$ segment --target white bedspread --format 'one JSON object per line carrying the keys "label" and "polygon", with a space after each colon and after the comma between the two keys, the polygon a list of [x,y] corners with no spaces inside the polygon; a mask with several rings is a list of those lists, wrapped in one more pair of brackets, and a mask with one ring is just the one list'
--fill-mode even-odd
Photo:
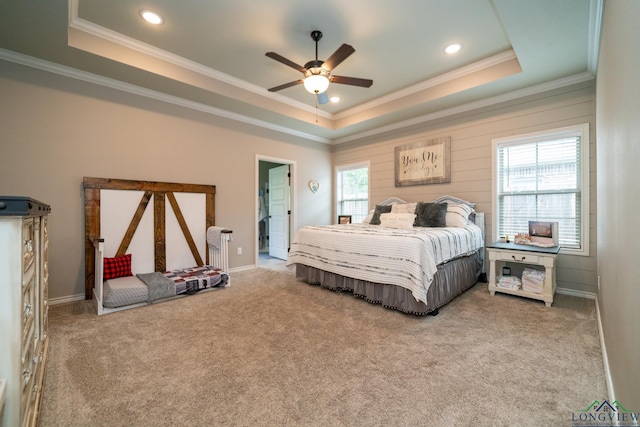
{"label": "white bedspread", "polygon": [[474,224],[469,224],[465,227],[451,227],[439,228],[415,227],[411,230],[387,228],[365,224],[317,226],[303,227],[297,232],[288,255],[287,265],[299,263],[352,278],[378,283],[391,284],[409,289],[417,300],[426,303],[427,292],[431,284],[438,265],[457,257],[471,254],[484,246],[482,230]]}

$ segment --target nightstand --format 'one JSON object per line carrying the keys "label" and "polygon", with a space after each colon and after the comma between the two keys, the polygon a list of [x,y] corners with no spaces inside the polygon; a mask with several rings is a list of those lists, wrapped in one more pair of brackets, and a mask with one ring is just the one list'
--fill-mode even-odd
{"label": "nightstand", "polygon": [[[560,247],[545,248],[534,246],[509,243],[495,242],[487,246],[487,250],[490,263],[490,274],[488,288],[492,297],[497,292],[520,296],[544,301],[548,308],[552,305],[556,287],[556,261]],[[520,289],[510,289],[497,286],[497,279],[503,267],[511,264],[515,267],[523,268],[528,265],[536,265],[543,266],[545,270],[545,276],[542,293],[536,293],[527,291]]]}

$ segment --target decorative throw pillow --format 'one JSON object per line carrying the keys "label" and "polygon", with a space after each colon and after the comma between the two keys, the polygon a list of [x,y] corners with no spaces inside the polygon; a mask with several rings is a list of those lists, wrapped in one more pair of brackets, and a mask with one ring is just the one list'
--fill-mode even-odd
{"label": "decorative throw pillow", "polygon": [[446,221],[447,203],[435,203],[419,202],[416,207],[415,215],[416,214],[415,226],[422,227],[446,227]]}
{"label": "decorative throw pillow", "polygon": [[383,205],[376,205],[372,218],[369,224],[374,225],[380,225],[380,215],[383,213],[387,213],[391,212],[392,206],[390,205],[385,206]]}
{"label": "decorative throw pillow", "polygon": [[467,225],[470,216],[473,211],[471,207],[465,204],[449,204],[447,208],[446,217],[446,227],[463,227]]}
{"label": "decorative throw pillow", "polygon": [[371,220],[375,211],[375,209],[373,209],[369,211],[368,215],[364,218],[362,222],[367,224],[370,223]]}
{"label": "decorative throw pillow", "polygon": [[122,277],[132,276],[131,265],[131,254],[126,254],[126,255],[109,258],[104,258],[103,279],[107,280],[115,278]]}
{"label": "decorative throw pillow", "polygon": [[391,213],[405,213],[414,214],[416,209],[417,203],[401,203],[403,204],[398,204],[392,205]]}
{"label": "decorative throw pillow", "polygon": [[411,213],[384,213],[380,215],[381,227],[394,228],[408,229],[412,229],[416,216],[415,214]]}

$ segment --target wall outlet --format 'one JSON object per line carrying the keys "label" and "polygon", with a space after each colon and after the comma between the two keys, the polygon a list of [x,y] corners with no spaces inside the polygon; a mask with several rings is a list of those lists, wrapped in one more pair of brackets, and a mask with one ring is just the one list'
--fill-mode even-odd
{"label": "wall outlet", "polygon": [[601,284],[601,278],[599,274],[597,277],[597,289],[600,290]]}
{"label": "wall outlet", "polygon": [[242,255],[242,249],[243,248],[239,247],[237,249],[237,255]]}

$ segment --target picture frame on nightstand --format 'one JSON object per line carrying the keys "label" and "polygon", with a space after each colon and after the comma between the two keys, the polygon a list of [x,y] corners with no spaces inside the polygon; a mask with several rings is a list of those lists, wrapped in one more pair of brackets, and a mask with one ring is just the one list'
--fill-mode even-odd
{"label": "picture frame on nightstand", "polygon": [[338,224],[351,224],[352,220],[352,216],[350,215],[339,215],[338,218]]}

